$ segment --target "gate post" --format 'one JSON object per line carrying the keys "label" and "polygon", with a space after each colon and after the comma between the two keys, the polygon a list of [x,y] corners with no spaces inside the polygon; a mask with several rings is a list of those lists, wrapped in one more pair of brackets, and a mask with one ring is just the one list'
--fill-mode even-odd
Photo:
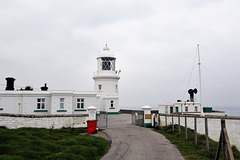
{"label": "gate post", "polygon": [[148,106],[144,106],[141,108],[144,112],[144,118],[143,116],[144,120],[144,127],[151,127],[152,126],[151,111],[152,107]]}
{"label": "gate post", "polygon": [[87,107],[89,115],[89,117],[87,121],[87,134],[92,134],[97,132],[97,127],[96,112],[97,108],[93,106],[89,106],[91,107]]}
{"label": "gate post", "polygon": [[89,116],[89,120],[96,120],[96,113],[97,107],[91,106],[89,107],[87,107],[88,112]]}

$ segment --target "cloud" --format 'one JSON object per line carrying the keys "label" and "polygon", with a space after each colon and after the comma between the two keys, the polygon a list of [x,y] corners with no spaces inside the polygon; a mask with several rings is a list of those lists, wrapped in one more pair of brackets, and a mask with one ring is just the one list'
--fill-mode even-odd
{"label": "cloud", "polygon": [[[117,58],[117,65],[122,71],[119,83],[121,106],[138,106],[147,105],[156,106],[167,101],[174,101],[182,98],[186,99],[185,91],[197,51],[196,46],[199,42],[202,65],[202,74],[207,100],[206,105],[238,105],[239,98],[232,91],[237,92],[240,88],[238,81],[240,77],[236,69],[240,67],[238,62],[240,49],[238,45],[240,41],[240,12],[238,8],[240,4],[239,0],[217,0],[191,1],[187,0],[179,1],[156,1],[134,0],[130,1],[122,0],[113,1],[107,0],[91,1],[78,1],[74,0],[66,1],[48,0],[36,1],[25,0],[19,1],[0,1],[0,68],[2,68],[0,79],[1,84],[5,83],[4,78],[11,75],[17,79],[16,84],[20,86],[31,85],[35,88],[38,88],[48,81],[50,89],[94,90],[92,76],[96,68],[96,58],[106,42]],[[195,63],[193,76],[188,87],[198,87],[198,76],[197,63]],[[223,87],[223,83],[215,82],[220,80],[229,87]]]}

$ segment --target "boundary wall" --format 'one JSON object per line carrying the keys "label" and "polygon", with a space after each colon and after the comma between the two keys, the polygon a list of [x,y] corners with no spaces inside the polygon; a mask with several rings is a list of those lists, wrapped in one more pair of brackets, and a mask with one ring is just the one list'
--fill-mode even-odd
{"label": "boundary wall", "polygon": [[25,127],[38,128],[57,129],[64,127],[69,127],[76,128],[83,127],[87,127],[87,122],[85,122],[89,119],[89,115],[88,114],[70,115],[32,115],[14,114],[0,114],[0,126],[4,126],[10,129],[15,129]]}
{"label": "boundary wall", "polygon": [[[220,135],[221,131],[221,119],[225,119],[226,123],[226,127],[231,145],[235,145],[240,151],[240,117],[220,117],[208,116],[202,117],[194,115],[181,115],[180,118],[180,125],[185,127],[185,117],[187,117],[187,128],[193,129],[194,131],[194,117],[197,117],[197,132],[200,134],[205,135],[205,118],[207,118],[208,124],[208,136],[213,140],[218,142],[219,140]],[[158,120],[158,116],[160,115],[160,126],[172,125],[172,116],[173,118],[173,123],[178,125],[178,115],[169,115],[157,114],[157,116],[153,113],[152,117],[156,116],[155,120],[155,124],[156,124]],[[182,133],[180,134],[184,134],[186,133]],[[167,124],[166,122],[167,119]]]}

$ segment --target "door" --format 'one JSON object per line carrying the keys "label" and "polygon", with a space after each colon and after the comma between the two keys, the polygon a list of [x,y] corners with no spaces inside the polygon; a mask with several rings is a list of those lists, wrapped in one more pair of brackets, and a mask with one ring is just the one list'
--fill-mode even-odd
{"label": "door", "polygon": [[179,108],[177,106],[176,108],[176,113],[178,113],[179,112]]}

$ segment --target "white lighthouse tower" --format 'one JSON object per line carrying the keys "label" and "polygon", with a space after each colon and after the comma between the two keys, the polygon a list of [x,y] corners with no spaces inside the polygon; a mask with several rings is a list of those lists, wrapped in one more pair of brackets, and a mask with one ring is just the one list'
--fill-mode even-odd
{"label": "white lighthouse tower", "polygon": [[103,49],[103,51],[98,54],[97,61],[97,73],[96,71],[93,77],[93,78],[95,82],[95,86],[94,88],[97,93],[100,97],[100,111],[103,111],[108,113],[109,114],[116,114],[120,113],[119,103],[118,82],[119,78],[120,80],[120,75],[119,77],[120,71],[115,70],[116,60],[116,59],[113,53],[106,44],[106,45]]}

